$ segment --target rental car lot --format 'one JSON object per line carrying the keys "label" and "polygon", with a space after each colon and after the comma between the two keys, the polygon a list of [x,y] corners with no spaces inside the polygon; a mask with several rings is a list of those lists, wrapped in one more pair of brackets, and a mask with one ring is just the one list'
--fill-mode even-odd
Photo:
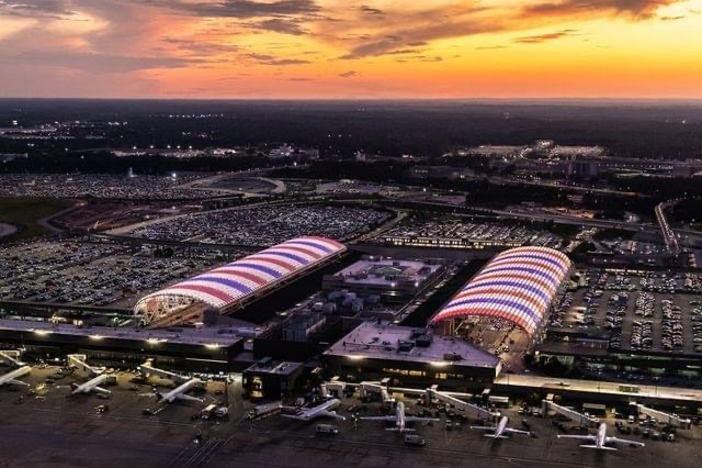
{"label": "rental car lot", "polygon": [[610,350],[634,350],[679,353],[702,353],[702,290],[699,273],[644,272],[640,273],[608,272],[600,270],[589,270],[589,285],[567,293],[563,300],[550,319],[549,326],[611,333]]}

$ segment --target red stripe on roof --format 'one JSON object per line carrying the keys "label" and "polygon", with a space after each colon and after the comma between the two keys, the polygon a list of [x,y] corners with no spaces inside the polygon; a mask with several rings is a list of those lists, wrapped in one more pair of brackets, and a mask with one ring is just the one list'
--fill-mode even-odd
{"label": "red stripe on roof", "polygon": [[167,289],[177,289],[198,291],[212,296],[223,301],[228,303],[235,298],[217,289],[202,285],[194,284],[187,282],[183,283],[179,283]]}
{"label": "red stripe on roof", "polygon": [[475,285],[478,281],[497,279],[502,279],[509,280],[513,279],[530,281],[536,283],[540,286],[547,289],[551,293],[555,293],[556,288],[541,278],[535,275],[533,277],[527,274],[498,272],[496,273],[489,273],[477,276],[465,286],[467,287]]}
{"label": "red stripe on roof", "polygon": [[485,270],[491,269],[493,267],[505,266],[508,265],[517,267],[520,266],[529,266],[541,268],[548,270],[555,275],[556,275],[556,279],[563,277],[563,273],[554,266],[546,262],[542,263],[535,261],[530,261],[506,259],[501,259],[489,263],[485,268]]}
{"label": "red stripe on roof", "polygon": [[[465,293],[461,293],[454,298],[451,302],[475,296],[484,296],[487,294],[498,294],[511,296],[528,302],[534,306],[537,310],[544,309],[544,304],[526,293],[509,288],[503,287],[492,287],[488,289],[477,291],[469,291]],[[451,308],[451,303],[446,306]],[[543,312],[539,314],[542,315]]]}
{"label": "red stripe on roof", "polygon": [[[333,245],[334,246],[341,249],[344,249],[345,247],[344,245],[332,239],[327,238],[319,236],[308,236],[303,238],[304,239],[309,239],[314,240]],[[298,239],[293,239],[296,240]]]}
{"label": "red stripe on roof", "polygon": [[450,312],[438,314],[431,322],[437,322],[457,317],[478,316],[498,317],[518,326],[531,335],[536,328],[522,317],[499,309],[488,308],[480,307],[482,308],[468,309],[459,309]]}
{"label": "red stripe on roof", "polygon": [[281,244],[283,245],[276,246],[276,250],[279,249],[288,249],[302,253],[310,256],[315,259],[319,259],[323,255],[313,251],[308,248],[301,247],[293,245],[285,244]]}

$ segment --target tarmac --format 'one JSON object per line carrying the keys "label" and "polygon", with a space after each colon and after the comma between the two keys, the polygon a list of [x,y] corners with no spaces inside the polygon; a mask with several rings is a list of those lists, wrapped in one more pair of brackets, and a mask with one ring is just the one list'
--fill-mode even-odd
{"label": "tarmac", "polygon": [[[354,421],[347,409],[352,405],[366,409],[363,414],[380,414],[380,403],[361,405],[356,399],[344,399],[338,413],[346,417],[345,421],[319,419],[313,422],[302,422],[275,415],[251,424],[245,416],[252,404],[242,401],[240,380],[228,385],[226,396],[223,382],[212,382],[202,397],[207,403],[217,400],[229,401],[230,413],[227,419],[204,421],[195,417],[203,405],[178,403],[165,406],[153,416],[142,415],[144,407],[160,408],[151,397],[151,385],[133,386],[130,373],[121,373],[110,399],[104,400],[92,394],[67,398],[70,382],[87,380],[78,371],[41,390],[41,385],[56,369],[35,369],[31,375],[22,379],[31,384],[36,396],[23,387],[16,391],[4,386],[0,391],[0,467],[165,467],[229,466],[266,467],[354,466],[359,467],[428,466],[515,467],[626,467],[694,466],[702,454],[700,428],[678,432],[678,443],[646,440],[646,448],[634,448],[621,444],[617,452],[603,452],[578,448],[579,441],[556,438],[557,430],[549,418],[525,417],[536,437],[516,435],[509,440],[494,440],[466,427],[473,421],[463,421],[460,429],[446,430],[444,413],[441,422],[415,424],[416,433],[427,440],[426,448],[405,447],[402,434],[385,430],[383,423],[372,421]],[[335,436],[324,436],[314,433],[317,422],[336,424],[341,432]],[[521,428],[521,416],[509,409],[510,426]],[[615,434],[614,421],[610,419],[608,434],[639,440],[641,436]],[[406,400],[409,415],[420,411],[413,400]],[[100,414],[94,410],[100,404],[109,405],[109,411]],[[203,435],[200,443],[193,443],[197,434]],[[18,403],[20,394],[25,395],[22,403]]]}

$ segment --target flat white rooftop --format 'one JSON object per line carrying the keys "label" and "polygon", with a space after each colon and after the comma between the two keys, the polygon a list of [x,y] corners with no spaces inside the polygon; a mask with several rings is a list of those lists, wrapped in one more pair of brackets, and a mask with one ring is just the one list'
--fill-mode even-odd
{"label": "flat white rooftop", "polygon": [[41,322],[0,319],[0,330],[30,332],[46,336],[53,334],[89,337],[97,342],[104,339],[141,340],[153,343],[173,343],[190,345],[217,346],[230,346],[250,336],[255,336],[257,330],[247,327],[230,328],[214,327],[190,328],[185,327],[158,329],[147,329],[100,327],[95,326],[89,327],[77,327],[73,325],[65,324],[54,325],[47,322]]}
{"label": "flat white rooftop", "polygon": [[379,257],[375,259],[369,258],[361,260],[347,267],[334,275],[343,278],[345,283],[352,284],[362,284],[383,285],[392,286],[395,281],[416,281],[418,286],[424,282],[427,278],[441,268],[441,265],[437,263],[429,263],[418,260],[401,260]]}
{"label": "flat white rooftop", "polygon": [[[414,341],[417,335],[422,334],[425,330],[421,328],[406,327],[390,324],[381,324],[369,322],[364,322],[338,342],[328,349],[324,354],[330,356],[345,357],[351,359],[378,359],[420,363],[428,363],[438,367],[445,366],[497,368],[500,363],[499,358],[476,347],[467,342],[450,337],[434,335],[430,345],[426,347],[415,346],[408,352],[398,350],[400,343]],[[446,360],[447,355],[455,355],[456,359]]]}

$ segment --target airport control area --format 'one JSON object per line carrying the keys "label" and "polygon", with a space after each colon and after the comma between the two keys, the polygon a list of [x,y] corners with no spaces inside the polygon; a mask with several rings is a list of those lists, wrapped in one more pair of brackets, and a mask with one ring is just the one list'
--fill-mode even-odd
{"label": "airport control area", "polygon": [[[3,454],[30,466],[81,466],[80,460],[101,459],[104,466],[269,466],[271,459],[286,460],[284,467],[318,464],[480,466],[658,466],[659,460],[678,467],[702,455],[702,274],[692,264],[698,252],[693,243],[675,255],[660,232],[647,228],[626,241],[596,223],[556,224],[520,217],[534,212],[442,211],[431,214],[427,200],[411,196],[411,189],[386,188],[389,199],[346,192],[347,185],[324,182],[315,196],[284,198],[277,194],[299,186],[297,180],[218,176],[186,178],[169,191],[204,190],[202,200],[189,196],[165,209],[160,197],[117,209],[97,200],[79,204],[53,222],[64,227],[101,209],[106,224],[97,219],[45,237],[5,243],[0,249],[0,419],[13,433],[0,442]],[[621,265],[623,255],[656,260]],[[237,192],[234,198],[212,197],[208,190]],[[591,243],[601,255],[583,256],[584,243]]]}

